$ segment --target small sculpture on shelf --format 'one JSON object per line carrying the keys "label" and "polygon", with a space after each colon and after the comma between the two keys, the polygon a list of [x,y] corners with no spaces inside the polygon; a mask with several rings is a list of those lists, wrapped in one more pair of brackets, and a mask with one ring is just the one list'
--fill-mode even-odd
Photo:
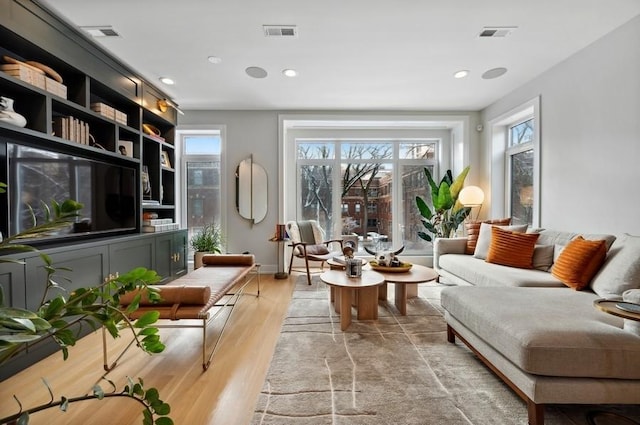
{"label": "small sculpture on shelf", "polygon": [[19,127],[25,127],[27,121],[25,117],[15,112],[13,108],[14,100],[6,97],[0,96],[0,121],[15,125]]}

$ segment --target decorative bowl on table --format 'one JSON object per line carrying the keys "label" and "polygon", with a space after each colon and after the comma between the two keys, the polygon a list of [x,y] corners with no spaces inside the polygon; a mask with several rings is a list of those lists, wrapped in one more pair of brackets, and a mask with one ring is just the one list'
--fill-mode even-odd
{"label": "decorative bowl on table", "polygon": [[399,273],[408,272],[412,268],[412,264],[408,262],[400,262],[399,265],[386,266],[380,266],[376,260],[369,260],[369,264],[372,269],[376,271],[388,273]]}

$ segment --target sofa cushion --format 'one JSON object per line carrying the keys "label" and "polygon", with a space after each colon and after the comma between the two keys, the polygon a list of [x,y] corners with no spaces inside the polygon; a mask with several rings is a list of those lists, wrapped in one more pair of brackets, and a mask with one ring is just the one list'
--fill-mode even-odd
{"label": "sofa cushion", "polygon": [[467,242],[466,249],[465,253],[469,255],[473,255],[475,251],[476,246],[480,230],[481,224],[484,223],[499,225],[509,225],[511,221],[511,218],[504,218],[502,219],[497,219],[478,221],[471,221],[465,223],[465,230],[467,238]]}
{"label": "sofa cushion", "polygon": [[548,287],[555,287],[559,288],[564,287],[563,283],[548,272],[528,269],[522,269],[489,263],[471,256],[463,254],[447,254],[439,257],[439,267],[461,279],[477,286]]}
{"label": "sofa cushion", "polygon": [[542,245],[536,244],[534,250],[532,262],[533,262],[533,268],[539,270],[544,271],[548,271],[553,264],[554,258],[554,246],[550,245]]}
{"label": "sofa cushion", "polygon": [[[577,233],[551,230],[544,229],[539,232],[540,236],[537,243],[543,245],[560,245],[565,246],[572,240],[581,235]],[[587,240],[605,240],[607,246],[607,250],[611,247],[616,238],[614,235],[606,234],[581,234],[583,238]]]}
{"label": "sofa cushion", "polygon": [[598,296],[590,291],[577,292],[568,289],[546,288],[503,288],[449,287],[441,291],[441,302],[446,311],[464,326],[523,370],[532,374],[549,376],[636,379],[640,379],[640,337],[622,329],[622,319],[597,310],[592,304]]}
{"label": "sofa cushion", "polygon": [[613,298],[622,296],[623,292],[630,289],[640,288],[640,237],[626,234],[614,242],[609,252],[604,265],[591,282],[591,289],[600,296],[604,298]]}
{"label": "sofa cushion", "polygon": [[[474,257],[479,258],[485,260],[487,256],[489,249],[491,241],[491,229],[494,225],[486,223],[481,223],[478,239],[474,253]],[[523,225],[497,226],[503,229],[518,232],[526,232],[527,226],[527,224]]]}
{"label": "sofa cushion", "polygon": [[579,236],[567,244],[560,254],[551,271],[552,275],[558,278],[569,287],[577,290],[581,290],[587,287],[593,277],[604,263],[607,251],[605,240],[599,240],[589,241]]}
{"label": "sofa cushion", "polygon": [[533,268],[533,255],[535,247],[539,234],[534,233],[528,234],[529,233],[514,232],[502,229],[494,225],[491,230],[492,232],[492,237],[489,250],[486,261],[492,263],[513,267],[529,269]]}

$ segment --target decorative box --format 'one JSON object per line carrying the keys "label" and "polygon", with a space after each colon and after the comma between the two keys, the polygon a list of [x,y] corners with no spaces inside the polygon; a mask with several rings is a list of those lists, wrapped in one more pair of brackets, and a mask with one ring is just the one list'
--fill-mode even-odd
{"label": "decorative box", "polygon": [[0,64],[0,70],[27,83],[42,89],[45,89],[45,77],[44,73],[36,68],[23,64]]}
{"label": "decorative box", "polygon": [[91,103],[90,108],[95,112],[105,117],[110,119],[115,120],[115,116],[116,110],[112,107],[106,104],[102,103]]}
{"label": "decorative box", "polygon": [[50,78],[45,77],[45,90],[56,95],[65,99],[67,98],[67,87],[63,84],[56,81]]}

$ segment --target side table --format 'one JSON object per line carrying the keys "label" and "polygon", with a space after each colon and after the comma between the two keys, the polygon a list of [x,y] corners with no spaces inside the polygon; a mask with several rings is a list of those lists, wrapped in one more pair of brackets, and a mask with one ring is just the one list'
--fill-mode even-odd
{"label": "side table", "polygon": [[640,313],[635,313],[626,311],[617,307],[617,304],[624,301],[617,301],[605,299],[598,299],[593,302],[594,307],[602,311],[622,318],[631,320],[640,321]]}
{"label": "side table", "polygon": [[288,278],[288,273],[284,271],[284,264],[281,265],[281,254],[283,250],[282,244],[290,240],[285,238],[281,239],[273,237],[269,241],[277,243],[277,270],[273,277],[276,279],[284,279]]}

